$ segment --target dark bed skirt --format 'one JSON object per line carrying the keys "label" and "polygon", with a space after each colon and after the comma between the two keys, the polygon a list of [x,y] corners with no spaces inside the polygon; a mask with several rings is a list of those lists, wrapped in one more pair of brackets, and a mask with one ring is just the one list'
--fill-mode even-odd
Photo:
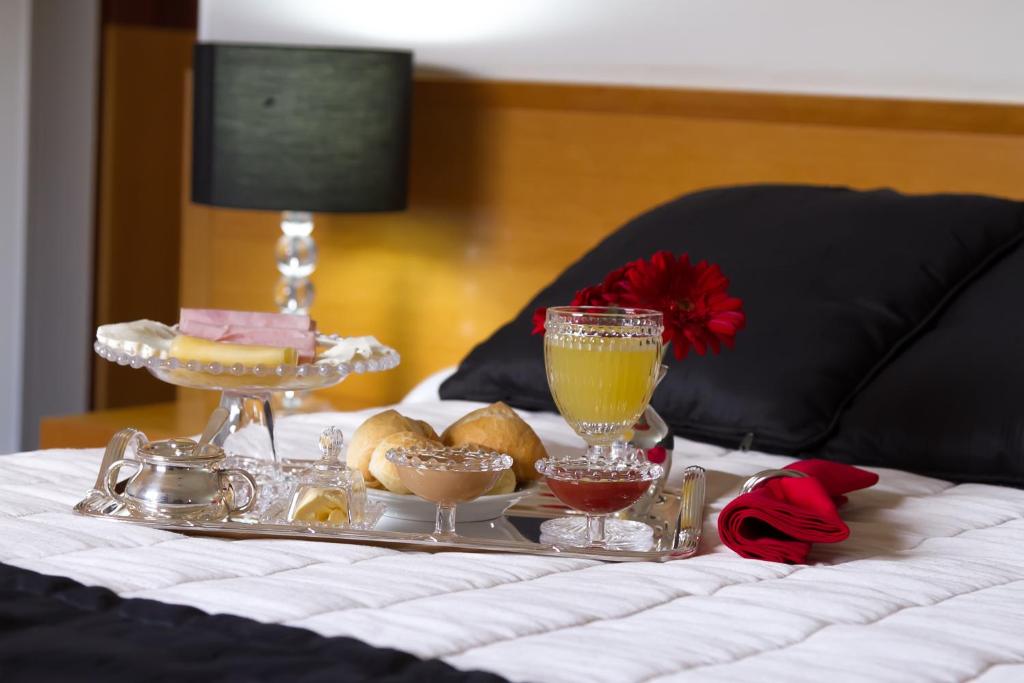
{"label": "dark bed skirt", "polygon": [[316,681],[349,682],[375,681],[400,682],[431,681],[469,683],[500,683],[504,678],[483,672],[462,672],[438,660],[423,660],[396,650],[378,648],[348,637],[324,637],[303,629],[263,623],[235,616],[206,614],[198,609],[143,599],[124,599],[105,588],[84,586],[67,578],[49,576],[0,563],[0,679],[6,683],[17,681]]}

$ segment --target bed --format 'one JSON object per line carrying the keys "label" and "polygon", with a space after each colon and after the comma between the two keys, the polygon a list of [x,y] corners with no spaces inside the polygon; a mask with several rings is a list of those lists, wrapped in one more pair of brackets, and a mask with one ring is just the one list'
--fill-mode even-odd
{"label": "bed", "polygon": [[[1017,414],[1019,325],[983,354],[995,391],[935,391],[921,383],[922,424],[889,420],[915,401],[900,392],[912,376],[936,367],[962,347],[960,334],[980,328],[969,315],[944,328],[969,285],[992,287],[1014,305],[1013,278],[981,281],[976,270],[1019,248],[1012,215],[963,259],[914,261],[922,252],[910,245],[907,260],[888,270],[919,278],[874,293],[913,292],[911,304],[892,317],[883,300],[842,295],[817,302],[851,301],[900,324],[866,333],[854,357],[825,352],[817,377],[849,374],[824,398],[813,381],[801,400],[777,401],[778,385],[736,370],[718,411],[746,396],[750,415],[761,406],[828,408],[781,416],[785,430],[764,429],[751,450],[739,450],[743,423],[712,432],[679,420],[673,463],[707,468],[709,490],[705,536],[698,557],[662,564],[604,564],[578,559],[453,553],[407,553],[367,546],[295,541],[214,540],[75,517],[69,510],[95,479],[99,451],[53,451],[0,457],[0,564],[0,595],[21,595],[3,615],[5,624],[33,623],[26,636],[0,634],[0,664],[43,678],[61,665],[102,666],[104,672],[172,679],[192,676],[322,680],[488,680],[491,674],[515,681],[1016,681],[1024,675],[1024,489],[952,480],[1024,482],[1024,463],[966,435],[962,442],[927,430],[939,409],[955,411],[958,405],[924,403],[925,396],[974,398],[978,414],[963,415],[1013,446],[1018,432],[984,422],[985,413]],[[545,395],[508,394],[485,377],[424,376],[456,361],[583,252],[627,218],[693,188],[761,181],[810,182],[922,192],[956,191],[1019,197],[1024,125],[1020,107],[642,90],[581,86],[420,82],[417,88],[411,210],[400,217],[355,217],[341,230],[324,229],[320,289],[324,328],[372,330],[403,353],[403,366],[368,383],[344,382],[331,398],[400,404],[403,413],[441,428],[484,402],[510,398],[550,448],[580,445],[558,415],[544,409]],[[816,546],[806,566],[742,560],[715,537],[715,518],[748,476],[792,461],[768,451],[845,453],[880,474],[878,486],[852,494],[842,513],[852,532],[845,543]],[[265,304],[267,274],[257,268],[276,229],[274,217],[185,206],[183,304],[257,310]],[[116,639],[85,640],[76,659],[67,653],[82,632],[47,628],[47,614],[115,605],[118,619],[96,618],[99,630],[128,637],[165,622],[180,650],[118,648]],[[329,423],[351,432],[372,410],[296,416],[278,422],[278,438],[300,449]],[[199,659],[179,655],[189,632],[218,633],[233,635]],[[305,657],[265,662],[259,652],[280,641]],[[768,367],[741,350],[715,367]],[[990,290],[975,288],[982,320],[1017,318],[984,308]],[[545,290],[553,303],[581,284],[572,277]],[[908,472],[932,472],[921,457],[941,451],[941,478]],[[510,329],[525,340],[529,305]],[[904,363],[906,348],[919,348],[923,366]],[[883,444],[866,438],[881,426],[894,438]],[[204,613],[232,615],[248,621],[204,621]],[[442,141],[464,135],[467,143],[452,150]],[[955,233],[948,242],[954,252],[966,243]],[[786,430],[811,430],[787,443]],[[680,374],[683,389],[700,376]],[[231,649],[245,646],[246,666]],[[671,405],[692,405],[684,392]],[[201,609],[174,613],[175,604]]]}
{"label": "bed", "polygon": [[[451,553],[427,554],[345,544],[250,540],[228,542],[76,517],[69,509],[92,484],[100,451],[51,451],[0,458],[0,563],[110,589],[122,597],[147,599],[311,630],[322,636],[351,636],[370,644],[443,660],[459,669],[492,672],[513,681],[738,681],[743,680],[834,681],[1012,681],[1024,677],[1024,491],[987,485],[957,484],[882,468],[880,485],[854,495],[843,513],[853,533],[846,543],[817,547],[807,567],[743,560],[717,542],[712,521],[748,475],[789,462],[787,458],[676,440],[675,463],[698,464],[709,470],[709,525],[699,557],[662,564],[610,564],[574,559]],[[402,412],[440,427],[479,404],[436,400],[439,377],[416,389],[401,406]],[[369,412],[293,416],[280,421],[279,438],[294,445],[307,443],[328,423],[351,431]],[[522,413],[548,445],[571,446],[578,440],[555,413]],[[0,636],[0,670],[13,659]]]}

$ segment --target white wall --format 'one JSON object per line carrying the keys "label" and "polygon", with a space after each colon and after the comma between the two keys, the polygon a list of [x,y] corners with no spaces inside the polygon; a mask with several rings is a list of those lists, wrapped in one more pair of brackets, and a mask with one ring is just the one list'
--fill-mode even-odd
{"label": "white wall", "polygon": [[1024,0],[200,0],[199,37],[205,41],[414,48],[418,64],[494,79],[607,83],[934,99],[1024,102]]}
{"label": "white wall", "polygon": [[45,416],[84,412],[89,409],[92,349],[93,277],[98,63],[99,53],[99,0],[32,0],[27,213],[24,368],[25,378],[22,394],[22,449],[33,449],[37,444],[39,419]]}
{"label": "white wall", "polygon": [[21,368],[23,329],[23,310],[25,234],[25,213],[27,173],[27,132],[30,0],[4,0],[0,5],[0,454],[17,450],[20,442],[21,398],[22,377]]}

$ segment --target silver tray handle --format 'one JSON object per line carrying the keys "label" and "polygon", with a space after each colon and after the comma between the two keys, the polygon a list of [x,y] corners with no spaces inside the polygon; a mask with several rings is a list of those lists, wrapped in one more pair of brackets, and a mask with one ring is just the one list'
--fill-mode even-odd
{"label": "silver tray handle", "polygon": [[678,536],[675,547],[696,551],[701,541],[703,533],[703,524],[706,490],[706,471],[700,466],[689,466],[685,468],[680,491],[680,504],[678,524]]}

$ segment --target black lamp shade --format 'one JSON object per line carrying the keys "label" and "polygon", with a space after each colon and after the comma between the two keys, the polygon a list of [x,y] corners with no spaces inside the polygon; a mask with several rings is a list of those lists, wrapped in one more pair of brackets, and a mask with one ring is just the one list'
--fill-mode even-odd
{"label": "black lamp shade", "polygon": [[194,53],[194,102],[192,199],[198,203],[237,208],[323,212],[362,212],[400,210],[406,207],[412,56],[410,52],[198,44]]}

